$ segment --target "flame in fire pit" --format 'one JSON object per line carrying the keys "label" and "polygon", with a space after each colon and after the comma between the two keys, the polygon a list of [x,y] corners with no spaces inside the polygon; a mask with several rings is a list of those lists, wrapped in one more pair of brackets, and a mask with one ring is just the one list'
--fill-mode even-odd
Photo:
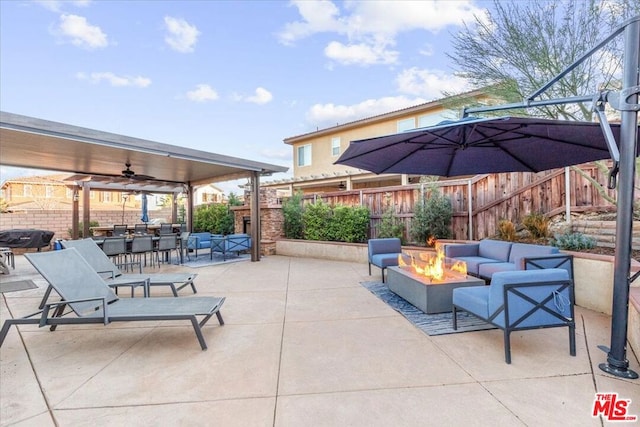
{"label": "flame in fire pit", "polygon": [[416,260],[416,255],[412,253],[403,253],[398,255],[398,266],[408,268],[414,273],[418,275],[422,275],[434,281],[445,281],[449,277],[453,277],[462,275],[466,277],[467,271],[466,264],[462,261],[449,262],[450,260],[445,258],[444,251],[441,245],[436,243],[436,253],[424,251],[425,252],[419,252]]}

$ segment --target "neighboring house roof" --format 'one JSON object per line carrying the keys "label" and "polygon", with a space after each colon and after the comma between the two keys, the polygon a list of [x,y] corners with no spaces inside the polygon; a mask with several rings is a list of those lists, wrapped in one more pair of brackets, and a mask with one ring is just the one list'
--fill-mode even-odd
{"label": "neighboring house roof", "polygon": [[5,180],[2,184],[1,188],[5,189],[7,185],[15,183],[18,184],[28,184],[61,185],[70,185],[70,183],[63,181],[71,175],[69,174],[51,174],[49,175],[31,176],[19,177],[11,179]]}
{"label": "neighboring house roof", "polygon": [[486,95],[486,91],[480,90],[474,90],[451,96],[444,97],[439,99],[393,111],[360,119],[331,127],[286,138],[282,141],[287,144],[291,144],[308,138],[312,136],[318,136],[323,134],[332,133],[343,130],[362,126],[368,123],[373,123],[384,120],[388,120],[394,117],[409,114],[416,111],[421,111],[433,107],[441,105],[446,100],[450,100],[460,98],[472,97],[482,95]]}

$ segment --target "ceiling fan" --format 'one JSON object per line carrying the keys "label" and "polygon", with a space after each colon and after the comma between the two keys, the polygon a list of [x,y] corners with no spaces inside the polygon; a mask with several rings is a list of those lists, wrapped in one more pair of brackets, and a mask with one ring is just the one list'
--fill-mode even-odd
{"label": "ceiling fan", "polygon": [[155,177],[148,175],[141,174],[137,174],[132,170],[131,169],[131,165],[128,161],[125,163],[126,169],[122,171],[122,177],[133,180],[151,180],[155,179]]}

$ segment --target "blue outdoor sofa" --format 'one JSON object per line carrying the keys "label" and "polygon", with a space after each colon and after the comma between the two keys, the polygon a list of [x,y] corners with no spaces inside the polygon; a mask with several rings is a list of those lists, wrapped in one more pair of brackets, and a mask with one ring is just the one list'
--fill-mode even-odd
{"label": "blue outdoor sofa", "polygon": [[446,244],[444,248],[445,257],[466,262],[468,274],[488,280],[492,278],[495,273],[503,271],[533,270],[537,269],[560,268],[567,270],[569,278],[573,279],[573,256],[561,253],[557,247],[540,245],[508,242],[488,239],[484,239],[479,242],[460,244]]}
{"label": "blue outdoor sofa", "polygon": [[252,242],[251,237],[247,234],[231,234],[226,236],[216,235],[212,236],[211,245],[211,258],[214,252],[222,253],[224,262],[226,261],[227,255],[234,252],[237,256],[241,252],[250,250]]}
{"label": "blue outdoor sofa", "polygon": [[195,254],[196,259],[197,258],[199,249],[210,249],[211,247],[213,234],[209,232],[198,232],[189,234],[187,241],[187,255],[189,258],[189,252],[194,250]]}

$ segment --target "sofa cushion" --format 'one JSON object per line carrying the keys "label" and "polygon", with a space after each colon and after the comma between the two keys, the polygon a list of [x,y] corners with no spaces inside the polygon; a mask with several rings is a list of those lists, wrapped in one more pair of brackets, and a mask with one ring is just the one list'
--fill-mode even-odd
{"label": "sofa cushion", "polygon": [[494,273],[502,271],[514,271],[519,269],[514,263],[506,262],[497,262],[493,263],[485,263],[480,265],[479,268],[478,275],[482,277],[488,278],[492,277]]}
{"label": "sofa cushion", "polygon": [[557,247],[549,246],[518,243],[512,243],[511,250],[509,257],[509,262],[515,264],[518,270],[524,269],[522,258],[541,256],[559,253],[559,249]]}
{"label": "sofa cushion", "polygon": [[480,241],[479,246],[478,256],[491,259],[495,261],[504,262],[509,262],[509,256],[512,244],[511,242],[507,242],[488,239]]}
{"label": "sofa cushion", "polygon": [[465,257],[478,256],[479,243],[471,243],[469,244],[444,244],[444,250],[445,256],[449,258],[456,258]]}
{"label": "sofa cushion", "polygon": [[465,262],[467,267],[467,272],[475,275],[479,275],[479,266],[486,263],[498,263],[499,261],[493,259],[476,256],[469,257],[459,257],[454,259]]}
{"label": "sofa cushion", "polygon": [[489,318],[487,301],[489,290],[489,286],[471,286],[473,287],[456,288],[453,290],[452,303],[457,306],[484,319]]}
{"label": "sofa cushion", "polygon": [[393,253],[391,254],[377,254],[371,256],[371,263],[381,268],[385,268],[391,266],[398,266],[398,253]]}

